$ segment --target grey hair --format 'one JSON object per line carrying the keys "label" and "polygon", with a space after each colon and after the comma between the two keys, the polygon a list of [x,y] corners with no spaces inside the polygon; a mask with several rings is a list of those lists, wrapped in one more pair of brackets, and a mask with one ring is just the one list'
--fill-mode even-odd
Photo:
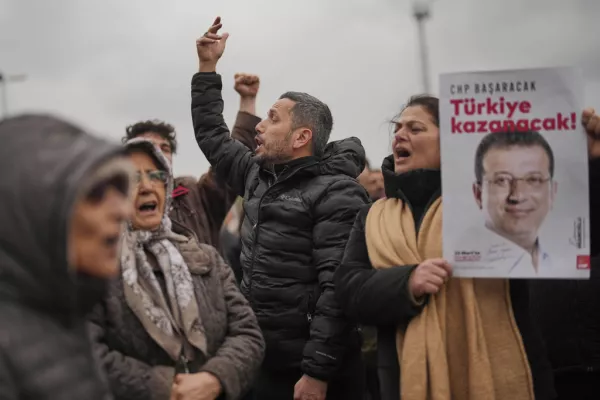
{"label": "grey hair", "polygon": [[303,127],[309,128],[312,132],[313,155],[319,158],[322,157],[326,146],[329,140],[333,125],[333,118],[330,109],[326,104],[314,97],[306,93],[298,92],[287,92],[280,96],[280,99],[290,99],[296,103],[291,110],[292,120],[292,129]]}

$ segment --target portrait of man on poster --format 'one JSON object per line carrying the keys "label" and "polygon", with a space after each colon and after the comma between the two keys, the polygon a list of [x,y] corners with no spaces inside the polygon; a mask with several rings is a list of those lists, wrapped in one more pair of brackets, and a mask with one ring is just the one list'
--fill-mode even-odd
{"label": "portrait of man on poster", "polygon": [[533,131],[504,131],[486,135],[478,145],[475,155],[475,181],[472,186],[475,202],[483,217],[485,229],[477,234],[477,241],[488,248],[480,252],[483,259],[487,261],[504,263],[508,269],[507,276],[518,278],[551,276],[557,273],[552,268],[551,257],[540,242],[539,233],[541,227],[553,206],[558,186],[554,178],[555,161],[553,152],[547,141],[540,133]]}

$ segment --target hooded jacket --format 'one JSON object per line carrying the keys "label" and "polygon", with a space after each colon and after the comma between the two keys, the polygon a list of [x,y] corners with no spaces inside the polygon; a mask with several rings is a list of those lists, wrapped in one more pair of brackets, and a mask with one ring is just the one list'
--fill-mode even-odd
{"label": "hooded jacket", "polygon": [[197,73],[192,80],[192,113],[197,142],[219,177],[226,180],[230,187],[244,198],[244,222],[241,230],[242,244],[241,262],[243,271],[241,289],[255,311],[267,345],[264,368],[281,371],[287,368],[301,368],[303,373],[318,379],[328,381],[339,373],[344,361],[360,352],[359,339],[355,327],[344,316],[334,297],[333,274],[340,262],[355,217],[360,207],[369,202],[367,193],[355,179],[363,169],[365,161],[364,150],[358,139],[352,138],[328,144],[322,159],[307,157],[295,160],[271,170],[263,168],[257,163],[253,153],[241,143],[231,138],[222,116],[223,108],[221,76],[214,73]]}
{"label": "hooded jacket", "polygon": [[51,117],[29,115],[3,120],[0,124],[0,168],[2,174],[0,188],[0,399],[57,400],[88,399],[106,400],[111,398],[104,378],[93,355],[85,327],[84,316],[103,295],[104,282],[78,273],[69,268],[67,258],[68,228],[73,207],[82,187],[89,183],[90,173],[123,151],[120,146],[115,146],[86,134],[78,128]]}

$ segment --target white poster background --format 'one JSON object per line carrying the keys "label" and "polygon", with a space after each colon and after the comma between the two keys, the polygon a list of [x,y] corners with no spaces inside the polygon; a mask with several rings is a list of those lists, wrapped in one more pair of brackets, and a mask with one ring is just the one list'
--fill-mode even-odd
{"label": "white poster background", "polygon": [[[587,141],[580,119],[583,108],[583,86],[577,70],[570,68],[549,68],[543,69],[446,74],[440,76],[440,127],[442,162],[443,210],[443,256],[453,265],[455,277],[540,278],[589,279],[590,269],[580,269],[589,263],[589,214]],[[552,262],[551,272],[536,274],[533,268],[515,268],[520,247],[509,248],[513,243],[496,236],[472,233],[485,228],[482,212],[476,205],[473,193],[475,154],[478,145],[486,133],[452,133],[452,119],[455,109],[451,99],[473,99],[477,102],[485,102],[487,98],[497,102],[502,96],[505,102],[528,100],[532,106],[529,113],[516,112],[511,119],[515,120],[554,117],[559,113],[566,115],[576,112],[576,123],[572,124],[569,117],[568,130],[540,131],[553,150],[555,161],[554,179],[557,184],[557,191],[553,206],[539,231],[539,244]],[[461,112],[460,121],[505,120],[508,116],[490,114],[466,116]],[[490,93],[490,89],[498,88],[502,91]],[[582,247],[578,248],[573,243],[578,241]],[[486,255],[491,262],[482,262]],[[469,259],[473,261],[455,261]]]}

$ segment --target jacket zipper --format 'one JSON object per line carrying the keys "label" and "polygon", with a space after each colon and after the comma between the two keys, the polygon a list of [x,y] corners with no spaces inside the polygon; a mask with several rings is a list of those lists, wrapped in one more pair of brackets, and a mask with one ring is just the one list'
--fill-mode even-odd
{"label": "jacket zipper", "polygon": [[257,219],[252,228],[254,232],[254,238],[252,244],[252,254],[251,263],[249,271],[248,297],[248,301],[252,307],[253,301],[252,292],[253,280],[252,276],[254,267],[256,252],[256,247],[258,239],[260,218],[260,209],[264,198],[268,194],[272,187],[277,184],[277,177],[275,174],[275,181],[267,189],[263,194],[259,200],[257,215]]}
{"label": "jacket zipper", "polygon": [[307,312],[306,314],[307,320],[309,324],[312,323],[313,317],[311,310],[312,298],[312,292],[310,292],[308,293],[307,306]]}
{"label": "jacket zipper", "polygon": [[[260,228],[261,205],[264,199],[273,187],[288,180],[300,171],[314,165],[318,163],[312,163],[301,167],[292,172],[289,176],[285,177],[282,181],[278,181],[278,177],[273,173],[275,176],[275,181],[269,186],[265,192],[261,197],[259,201],[257,215],[257,219],[255,223],[252,228],[254,232],[254,239],[252,245],[252,257],[249,272],[248,301],[252,307],[253,303],[252,291],[253,281],[252,276],[255,262],[256,250]],[[286,169],[284,169],[279,176],[283,175]]]}
{"label": "jacket zipper", "polygon": [[188,365],[189,361],[185,355],[183,353],[180,357],[180,360],[182,364],[184,369],[184,373],[189,374],[190,372]]}

